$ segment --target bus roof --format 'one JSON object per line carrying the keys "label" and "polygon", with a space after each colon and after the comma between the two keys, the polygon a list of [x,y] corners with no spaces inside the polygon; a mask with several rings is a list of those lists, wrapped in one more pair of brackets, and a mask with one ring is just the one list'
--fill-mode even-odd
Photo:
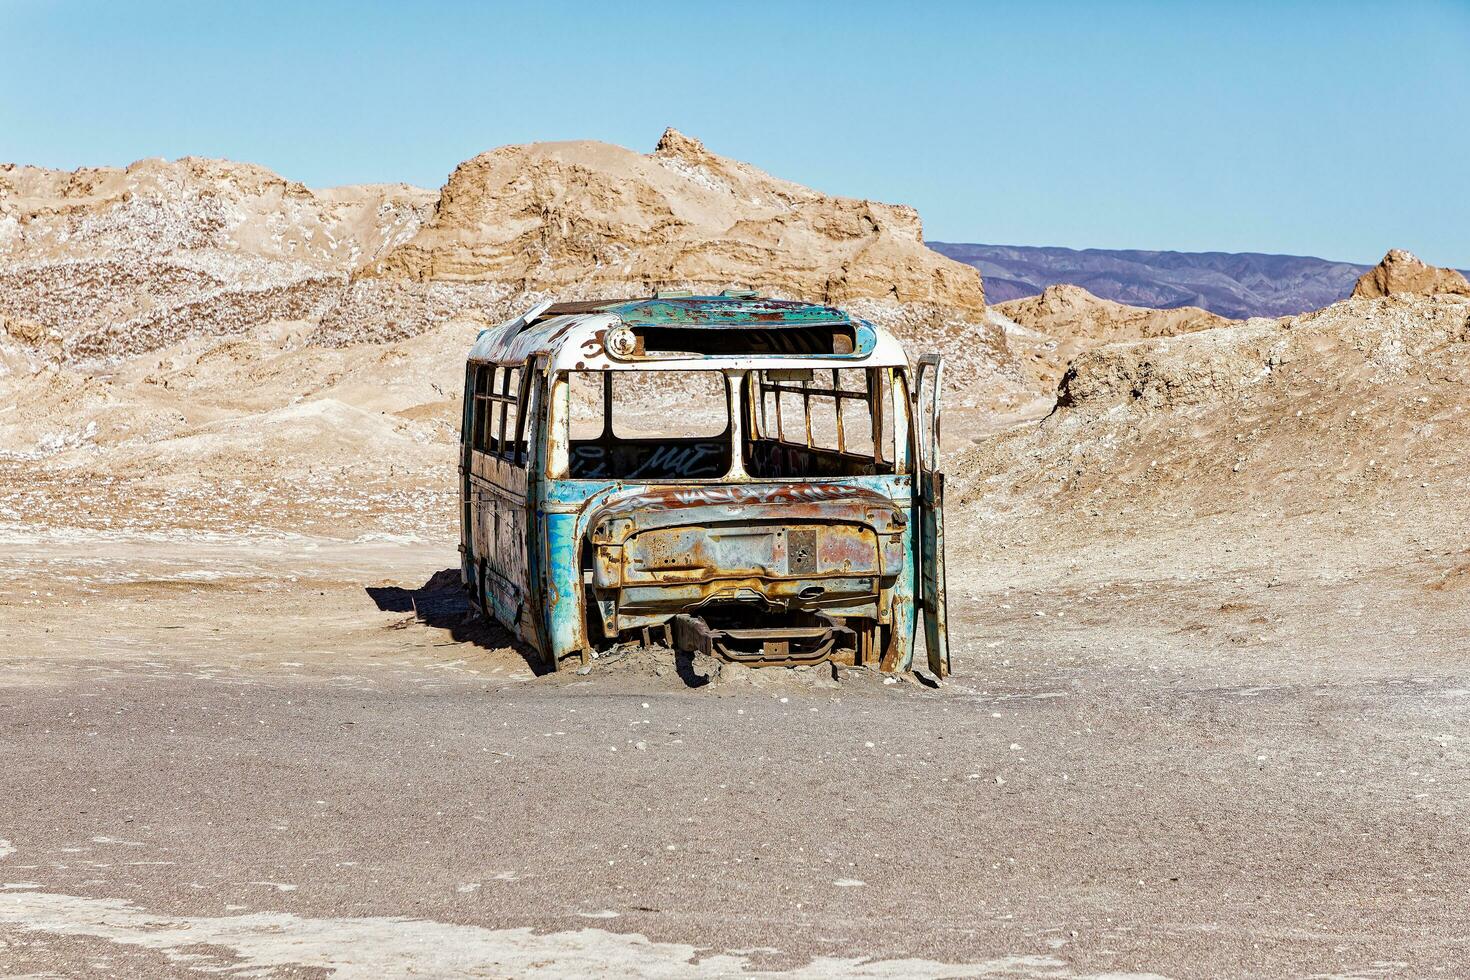
{"label": "bus roof", "polygon": [[662,293],[654,297],[539,304],[508,322],[481,332],[470,352],[469,360],[519,365],[545,354],[554,370],[657,370],[675,367],[689,369],[801,366],[858,367],[906,365],[908,360],[897,340],[880,327],[829,306],[762,297],[748,291],[729,291],[713,296]]}

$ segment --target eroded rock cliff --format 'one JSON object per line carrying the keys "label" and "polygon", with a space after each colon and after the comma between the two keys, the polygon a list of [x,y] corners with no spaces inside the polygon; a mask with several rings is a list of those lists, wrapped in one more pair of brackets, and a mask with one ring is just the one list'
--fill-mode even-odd
{"label": "eroded rock cliff", "polygon": [[1377,298],[1399,293],[1423,295],[1449,294],[1470,295],[1470,282],[1459,271],[1429,265],[1410,252],[1399,249],[1391,249],[1379,264],[1362,275],[1357,281],[1352,294],[1353,298]]}
{"label": "eroded rock cliff", "polygon": [[411,239],[372,264],[370,274],[414,280],[496,281],[524,290],[579,294],[677,287],[704,289],[746,286],[785,296],[840,304],[860,298],[978,312],[985,306],[979,273],[925,247],[919,214],[907,206],[828,196],[708,151],[701,143],[670,128],[651,155],[591,141],[506,146],[480,155],[458,166],[443,189],[432,219]]}

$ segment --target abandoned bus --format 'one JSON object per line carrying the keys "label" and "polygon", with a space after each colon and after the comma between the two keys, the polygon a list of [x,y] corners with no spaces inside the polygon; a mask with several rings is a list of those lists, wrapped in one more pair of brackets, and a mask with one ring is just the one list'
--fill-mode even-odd
{"label": "abandoned bus", "polygon": [[930,671],[948,674],[943,553],[943,478],[938,468],[940,360],[931,353],[911,362],[886,330],[832,308],[729,291],[716,297],[662,292],[655,298],[539,305],[497,328],[482,331],[468,356],[461,445],[462,578],[475,603],[540,653],[550,670],[572,654],[586,659],[622,640],[642,639],[753,665],[794,665],[832,661],[896,671],[910,669],[921,621]]}

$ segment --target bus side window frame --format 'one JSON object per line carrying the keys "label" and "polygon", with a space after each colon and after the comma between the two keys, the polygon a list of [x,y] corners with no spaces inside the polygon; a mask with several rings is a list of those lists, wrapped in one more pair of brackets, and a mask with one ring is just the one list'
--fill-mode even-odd
{"label": "bus side window frame", "polygon": [[485,454],[490,452],[488,436],[494,404],[490,394],[494,381],[497,365],[490,363],[478,364],[474,400],[473,438],[472,451]]}
{"label": "bus side window frame", "polygon": [[475,384],[478,377],[478,365],[472,362],[466,365],[461,413],[460,452],[462,465],[467,464],[473,445],[475,410]]}
{"label": "bus side window frame", "polygon": [[[503,461],[511,462],[515,457],[514,441],[519,422],[519,414],[521,390],[521,369],[517,366],[501,365],[498,386],[490,397],[498,405],[495,435],[491,453]],[[517,417],[512,420],[512,413]]]}

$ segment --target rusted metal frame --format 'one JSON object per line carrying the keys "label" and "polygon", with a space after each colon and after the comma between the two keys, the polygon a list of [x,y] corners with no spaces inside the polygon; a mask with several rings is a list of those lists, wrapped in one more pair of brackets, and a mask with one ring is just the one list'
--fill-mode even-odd
{"label": "rusted metal frame", "polygon": [[[734,539],[739,537],[764,538],[774,533],[777,538],[792,530],[819,529],[837,536],[861,530],[880,535],[900,534],[907,523],[892,513],[877,515],[863,512],[861,503],[841,502],[836,508],[826,504],[791,501],[774,507],[713,504],[710,514],[694,513],[678,504],[668,509],[642,514],[635,510],[605,514],[591,531],[593,544],[622,545],[633,537],[653,533],[692,533],[695,528],[703,527],[706,531],[717,523],[722,531],[732,531],[737,527],[748,528],[748,533],[723,533],[724,547],[735,547]],[[829,539],[824,532],[821,542],[835,548],[845,542],[837,537]],[[735,516],[740,510],[754,512],[747,522]]]}
{"label": "rusted metal frame", "polygon": [[[916,408],[920,404],[928,404],[932,409],[927,413],[920,411],[916,424],[919,447],[919,472],[932,472],[938,470],[941,423],[941,411],[940,388],[942,384],[943,368],[942,361],[937,354],[925,354],[918,359],[914,397]],[[926,386],[930,395],[925,399]],[[926,377],[933,379],[926,385]]]}
{"label": "rusted metal frame", "polygon": [[474,397],[475,393],[474,386],[478,373],[478,365],[466,362],[461,411],[460,446],[462,456],[470,444],[472,437],[471,427],[473,416]]}
{"label": "rusted metal frame", "polygon": [[921,494],[925,513],[919,528],[924,566],[919,577],[924,597],[926,651],[931,672],[940,677],[948,676],[951,671],[947,624],[947,595],[943,509],[944,501],[944,473],[937,470],[923,477]]}
{"label": "rusted metal frame", "polygon": [[[759,377],[755,383],[762,414],[761,432],[769,434],[765,422],[765,392],[775,392],[776,426],[777,441],[786,442],[780,403],[781,393],[786,392],[802,396],[807,435],[806,448],[815,448],[811,435],[810,404],[811,395],[834,397],[838,440],[837,451],[846,455],[845,424],[842,399],[861,399],[867,404],[870,415],[870,430],[873,435],[873,460],[877,465],[891,462],[884,453],[886,428],[883,424],[883,387],[881,380],[886,368],[833,368],[833,387],[829,389],[812,387],[804,382],[799,386],[767,381]],[[867,380],[865,392],[841,388],[838,379],[839,371],[863,370]],[[892,387],[891,381],[887,391],[891,398]]]}
{"label": "rusted metal frame", "polygon": [[920,355],[916,368],[914,397],[919,437],[918,483],[919,513],[915,553],[919,564],[916,592],[923,615],[927,655],[930,669],[936,676],[945,676],[951,671],[947,630],[947,604],[943,513],[944,475],[940,468],[943,361],[937,352]]}
{"label": "rusted metal frame", "polygon": [[[827,617],[817,616],[826,620],[826,625],[817,628],[727,629],[714,629],[700,616],[682,613],[671,617],[670,624],[674,649],[701,653],[754,666],[786,666],[819,663],[829,658],[838,641],[845,639],[851,645],[856,639],[851,629]],[[762,651],[756,654],[737,651],[726,643],[726,639],[762,640]],[[791,648],[792,640],[814,640],[817,645],[812,649],[793,654]]]}
{"label": "rusted metal frame", "polygon": [[649,486],[635,494],[606,503],[599,510],[600,517],[621,516],[649,508],[667,512],[693,507],[711,506],[739,508],[747,512],[750,507],[780,505],[779,517],[796,515],[820,518],[826,516],[831,502],[861,502],[866,508],[880,508],[897,511],[902,505],[880,491],[854,483],[844,483],[838,478],[831,481],[811,481],[781,480],[759,485],[733,485],[720,480],[698,482],[694,485]]}
{"label": "rusted metal frame", "polygon": [[878,642],[880,630],[880,624],[875,621],[870,623],[865,623],[857,633],[857,661],[861,666],[873,668],[879,667],[878,656]]}
{"label": "rusted metal frame", "polygon": [[776,392],[777,440],[785,442],[780,409],[780,393],[787,392],[801,395],[807,448],[815,449],[810,410],[812,396],[830,396],[834,398],[834,411],[836,418],[837,440],[837,452],[846,454],[845,425],[842,409],[842,399],[864,399],[871,405],[871,393],[845,390],[839,387],[838,372],[845,369],[832,368],[834,386],[830,389],[811,387],[809,382],[800,382],[798,386],[760,380],[758,384],[761,392],[761,404],[764,409],[764,391]]}
{"label": "rusted metal frame", "polygon": [[802,401],[805,427],[806,448],[813,448],[813,439],[810,408],[810,397],[807,387],[809,382],[801,382]]}
{"label": "rusted metal frame", "polygon": [[473,566],[471,542],[473,511],[470,468],[473,448],[474,396],[474,385],[478,375],[478,366],[467,362],[465,374],[464,393],[461,408],[461,422],[458,469],[460,480],[459,499],[461,538],[458,551],[461,555],[461,583],[466,586],[470,584]]}
{"label": "rusted metal frame", "polygon": [[541,467],[545,457],[539,444],[544,428],[546,396],[544,363],[529,359],[523,366],[522,377],[523,407],[521,413],[524,456],[519,447],[517,460],[524,475],[525,523],[523,530],[524,566],[527,587],[530,630],[526,639],[545,661],[552,660],[551,669],[557,669],[552,656],[547,614],[548,593],[545,572],[546,553],[544,549],[545,525],[542,503],[544,480]]}
{"label": "rusted metal frame", "polygon": [[[531,365],[527,365],[521,372],[518,395],[517,425],[510,459],[514,466],[527,467],[530,457],[531,431],[528,431],[528,418],[535,412],[535,388],[534,383],[535,371]],[[534,429],[534,419],[530,419],[531,429]]]}
{"label": "rusted metal frame", "polygon": [[713,643],[716,654],[724,659],[756,666],[795,666],[818,663],[828,659],[836,646],[836,636],[829,636],[819,641],[814,648],[798,653],[792,653],[792,640],[774,639],[763,642],[761,653],[749,655],[739,652],[724,642],[724,637],[716,636]]}
{"label": "rusted metal frame", "polygon": [[[709,552],[696,548],[683,563],[667,558],[672,542],[643,539],[662,530],[676,535],[682,528],[656,529],[639,534],[630,555],[628,545],[598,545],[605,554],[620,549],[622,554],[609,554],[597,572],[600,587],[621,587],[635,585],[672,585],[696,587],[709,592],[728,582],[758,579],[776,585],[816,585],[831,580],[873,579],[871,594],[879,593],[882,580],[896,573],[894,556],[885,554],[885,541],[869,527],[839,523],[833,533],[822,538],[823,554],[830,559],[826,568],[811,562],[809,567],[793,566],[788,552],[786,571],[770,568],[771,554],[757,553],[759,557],[740,565],[738,557],[722,564]],[[831,555],[848,554],[848,565],[837,565]],[[814,539],[804,546],[811,549],[819,547]]]}
{"label": "rusted metal frame", "polygon": [[902,654],[901,645],[897,641],[899,637],[899,630],[895,628],[890,631],[889,640],[879,657],[879,668],[881,672],[892,673],[898,670]]}
{"label": "rusted metal frame", "polygon": [[726,628],[720,632],[737,639],[818,639],[826,636],[832,631],[829,625],[819,627],[775,627],[766,629],[756,628]]}
{"label": "rusted metal frame", "polygon": [[915,472],[917,455],[916,441],[916,421],[914,415],[914,404],[906,369],[899,367],[886,368],[889,373],[889,409],[892,413],[894,430],[893,444],[895,456],[894,461],[895,473],[901,475],[911,475]]}
{"label": "rusted metal frame", "polygon": [[745,381],[742,391],[742,397],[752,398],[754,403],[751,407],[753,420],[755,411],[759,414],[754,430],[754,434],[762,436],[769,432],[769,422],[763,389],[757,371],[748,371],[745,375]]}
{"label": "rusted metal frame", "polygon": [[673,648],[672,629],[669,623],[639,627],[639,634],[645,647],[650,646],[657,642],[669,648]]}
{"label": "rusted metal frame", "polygon": [[497,413],[495,438],[491,452],[498,457],[503,455],[504,433],[508,411],[507,406],[509,401],[505,396],[504,392],[508,386],[511,373],[514,369],[503,367],[498,370],[496,390],[490,397],[493,402],[500,406]]}
{"label": "rusted metal frame", "polygon": [[[845,453],[845,436],[841,397],[834,397],[834,410],[836,416],[837,448],[838,453]],[[832,373],[834,396],[837,395],[839,386],[838,369],[833,368]]]}
{"label": "rusted metal frame", "polygon": [[474,427],[476,415],[476,400],[478,393],[476,387],[481,371],[481,365],[468,363],[466,367],[465,394],[461,420],[461,470],[467,469],[469,462],[469,455],[474,445]]}
{"label": "rusted metal frame", "polygon": [[[742,419],[740,438],[734,446],[734,452],[742,456],[742,472],[744,468],[743,454],[744,444],[748,437],[752,441],[766,433],[766,416],[764,400],[761,396],[756,371],[744,370],[726,373],[730,384],[731,409],[732,415],[738,406]],[[739,385],[733,383],[738,376]]]}
{"label": "rusted metal frame", "polygon": [[869,397],[868,404],[870,419],[870,431],[873,436],[873,452],[875,464],[881,465],[890,461],[886,459],[884,454],[885,444],[883,418],[883,397],[884,393],[883,376],[884,369],[872,368],[865,371]]}
{"label": "rusted metal frame", "polygon": [[568,374],[548,372],[547,381],[545,453],[541,466],[543,476],[549,480],[564,480],[568,471],[570,438],[570,383]]}
{"label": "rusted metal frame", "polygon": [[[520,416],[519,408],[522,383],[518,380],[516,393],[508,393],[512,372],[519,378],[523,375],[519,367],[491,364],[479,365],[485,381],[484,390],[476,392],[476,440],[473,448],[479,452],[502,456],[505,443],[505,427],[507,411],[504,407],[497,413],[492,410],[494,406],[517,405],[517,420]],[[493,438],[489,428],[493,424]]]}

